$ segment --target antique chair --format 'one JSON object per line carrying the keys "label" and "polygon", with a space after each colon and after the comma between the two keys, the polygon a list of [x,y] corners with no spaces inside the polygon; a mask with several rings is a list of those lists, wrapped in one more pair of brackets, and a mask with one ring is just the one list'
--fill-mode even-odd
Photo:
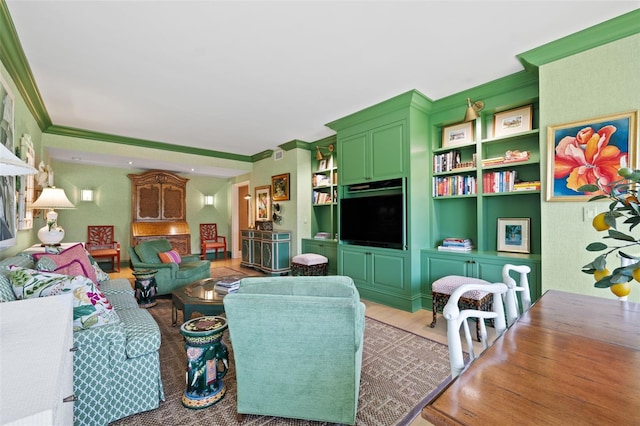
{"label": "antique chair", "polygon": [[227,252],[226,237],[218,235],[217,224],[213,223],[207,223],[203,224],[200,224],[200,247],[201,251],[200,256],[202,260],[206,260],[207,249],[215,249],[215,257],[216,259],[219,248],[223,250],[224,259],[227,259]]}
{"label": "antique chair", "polygon": [[[465,367],[460,330],[463,326],[470,362],[476,358],[474,351],[471,335],[467,321],[468,318],[475,318],[480,328],[480,341],[483,346],[483,351],[488,348],[488,338],[485,324],[485,320],[489,319],[493,320],[496,336],[500,336],[506,329],[505,312],[502,297],[508,290],[506,285],[502,283],[492,284],[463,284],[453,291],[443,311],[443,315],[447,320],[447,335],[452,377],[455,377],[463,371]],[[460,310],[458,303],[463,294],[476,291],[493,296],[492,311],[486,311],[474,309],[468,309]]]}
{"label": "antique chair", "polygon": [[365,307],[351,278],[344,276],[284,276],[278,277],[243,278],[237,292],[226,295],[223,300],[234,354],[237,384],[237,410],[239,418],[244,414],[255,414],[347,424],[355,424],[358,401],[365,322]]}
{"label": "antique chair", "polygon": [[105,258],[111,260],[112,271],[120,272],[120,243],[115,241],[114,230],[114,226],[110,225],[88,225],[88,237],[85,247],[90,254],[95,259]]}

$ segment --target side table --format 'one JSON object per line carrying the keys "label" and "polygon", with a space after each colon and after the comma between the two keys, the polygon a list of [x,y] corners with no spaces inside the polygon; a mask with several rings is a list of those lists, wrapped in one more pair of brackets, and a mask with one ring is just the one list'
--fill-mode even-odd
{"label": "side table", "polygon": [[187,386],[182,398],[182,403],[185,407],[195,409],[205,408],[215,404],[221,400],[227,392],[222,379],[228,370],[228,349],[222,341],[223,332],[228,328],[226,318],[218,316],[204,316],[185,322],[179,330],[184,337],[187,360]]}
{"label": "side table", "polygon": [[157,270],[153,269],[144,269],[140,270],[135,270],[131,272],[135,277],[135,296],[138,303],[141,308],[149,308],[155,306],[157,303],[155,299],[157,292],[157,284],[155,278]]}

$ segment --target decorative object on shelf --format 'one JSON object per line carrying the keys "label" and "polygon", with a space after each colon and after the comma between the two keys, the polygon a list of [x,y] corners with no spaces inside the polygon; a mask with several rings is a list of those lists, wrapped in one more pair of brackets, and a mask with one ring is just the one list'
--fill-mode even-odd
{"label": "decorative object on shelf", "polygon": [[272,176],[272,185],[271,185],[273,193],[272,198],[273,201],[285,201],[290,199],[289,191],[290,185],[290,174],[288,173]]}
{"label": "decorative object on shelf", "polygon": [[531,130],[532,128],[532,105],[529,105],[517,108],[494,114],[493,131],[493,137],[500,137],[514,134]]}
{"label": "decorative object on shelf", "polygon": [[638,136],[638,110],[563,124],[548,127],[548,158],[547,201],[584,201],[604,191],[596,188],[593,192],[580,191],[580,187],[587,185],[597,185],[598,180],[604,183],[619,181],[621,177],[618,173],[618,169],[626,167],[636,168],[636,155]]}
{"label": "decorative object on shelf", "polygon": [[270,185],[255,187],[256,211],[256,222],[265,221],[269,221],[271,218],[271,187]]}
{"label": "decorative object on shelf", "polygon": [[222,400],[226,393],[226,388],[222,380],[228,369],[228,349],[222,341],[223,333],[228,327],[226,318],[218,316],[206,316],[193,319],[186,322],[180,327],[180,333],[184,336],[187,359],[187,372],[186,389],[182,397],[182,403],[186,408],[199,409],[211,406]]}
{"label": "decorative object on shelf", "polygon": [[280,204],[278,203],[274,203],[273,206],[273,212],[272,216],[273,222],[277,223],[279,226],[282,222],[283,218],[281,212],[282,214],[282,209]]}
{"label": "decorative object on shelf", "polygon": [[93,202],[94,200],[94,191],[91,189],[82,189],[80,192],[80,200],[84,202]]}
{"label": "decorative object on shelf", "polygon": [[442,138],[442,147],[444,148],[467,144],[473,142],[473,122],[464,122],[442,128],[443,129]]}
{"label": "decorative object on shelf", "polygon": [[[598,182],[580,187],[580,191],[591,193],[602,192],[588,201],[607,199],[612,201],[609,205],[609,210],[599,214],[592,220],[592,225],[598,232],[607,231],[603,238],[607,239],[610,243],[597,242],[589,244],[586,249],[591,252],[605,252],[596,257],[592,262],[582,267],[583,272],[594,275],[596,282],[594,286],[598,288],[608,288],[623,301],[631,291],[630,281],[640,282],[640,239],[636,236],[631,235],[632,229],[640,224],[640,203],[637,199],[640,195],[640,169],[622,168],[617,171],[623,178],[606,184]],[[620,260],[620,266],[610,271],[607,267],[607,256],[614,252]],[[617,226],[619,220],[628,225],[628,233],[619,230]],[[635,254],[629,254],[629,250],[635,250]]]}
{"label": "decorative object on shelf", "polygon": [[497,241],[497,250],[499,251],[521,253],[530,253],[530,218],[498,218]]}
{"label": "decorative object on shelf", "polygon": [[40,161],[38,168],[38,171],[35,177],[36,182],[40,188],[52,187],[54,183],[54,174],[52,169],[50,165],[45,164],[44,161]]}
{"label": "decorative object on shelf", "polygon": [[474,102],[469,98],[467,98],[467,108],[465,113],[464,122],[469,122],[474,120],[478,118],[479,116],[478,112],[484,108],[484,102],[479,100]]}
{"label": "decorative object on shelf", "polygon": [[323,155],[321,149],[325,149],[318,146],[316,146],[316,150],[317,150],[315,158],[317,159],[315,160],[322,160],[326,157],[331,157],[331,154],[334,152],[335,148],[334,144],[330,144],[325,148],[329,151],[328,152],[327,154]]}
{"label": "decorative object on shelf", "polygon": [[256,223],[256,230],[268,231],[272,231],[273,229],[273,221],[269,220],[270,221],[261,221]]}
{"label": "decorative object on shelf", "polygon": [[155,275],[158,271],[155,269],[142,269],[132,271],[132,273],[135,277],[135,296],[138,303],[141,308],[151,308],[157,304],[155,297],[157,293],[157,284],[155,279]]}
{"label": "decorative object on shelf", "polygon": [[[29,167],[29,174],[19,177],[16,183],[19,184],[18,193],[18,213],[17,230],[27,230],[33,228],[33,211],[28,208],[34,200],[34,192],[35,180],[34,175],[38,171],[34,168],[35,162],[35,150],[30,135],[24,133],[21,139],[19,154],[21,159]],[[0,169],[4,169],[5,165],[1,163]]]}
{"label": "decorative object on shelf", "polygon": [[64,237],[64,229],[57,224],[58,213],[53,209],[72,209],[76,207],[70,202],[62,188],[51,187],[47,187],[42,190],[40,197],[30,206],[35,209],[48,209],[46,216],[46,225],[38,231],[38,237],[44,245],[54,245],[59,243]]}

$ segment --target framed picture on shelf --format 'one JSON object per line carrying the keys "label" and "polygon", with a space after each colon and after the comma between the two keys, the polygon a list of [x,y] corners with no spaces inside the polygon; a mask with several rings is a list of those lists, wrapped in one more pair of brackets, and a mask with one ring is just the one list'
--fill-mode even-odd
{"label": "framed picture on shelf", "polygon": [[272,191],[273,189],[272,200],[275,201],[285,201],[290,199],[289,190],[289,185],[290,173],[284,173],[276,176],[272,176]]}
{"label": "framed picture on shelf", "polygon": [[326,170],[327,168],[327,160],[325,159],[318,161],[318,170]]}
{"label": "framed picture on shelf", "polygon": [[577,189],[586,184],[595,184],[599,180],[610,182],[621,179],[617,172],[620,167],[635,168],[637,164],[638,116],[638,110],[600,117],[558,125],[548,126],[547,171],[547,201],[586,201],[598,194],[581,192]]}
{"label": "framed picture on shelf", "polygon": [[467,144],[473,142],[473,121],[456,124],[451,126],[443,127],[442,140],[442,148],[452,147]]}
{"label": "framed picture on shelf", "polygon": [[271,218],[271,187],[270,185],[255,187],[256,211],[256,222],[269,221]]}
{"label": "framed picture on shelf", "polygon": [[530,253],[530,218],[498,218],[497,235],[497,250],[503,252],[526,253]]}
{"label": "framed picture on shelf", "polygon": [[493,133],[493,137],[500,137],[523,132],[532,130],[532,105],[529,105],[517,108],[494,114]]}

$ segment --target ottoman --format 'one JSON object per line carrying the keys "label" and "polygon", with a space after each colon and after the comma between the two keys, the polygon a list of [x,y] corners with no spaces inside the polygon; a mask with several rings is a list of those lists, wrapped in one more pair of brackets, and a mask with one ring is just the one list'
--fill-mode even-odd
{"label": "ottoman", "polygon": [[327,257],[318,254],[310,253],[306,253],[294,256],[292,260],[291,271],[291,276],[297,276],[301,275],[306,276],[327,276],[327,271],[328,261]]}
{"label": "ottoman", "polygon": [[[433,318],[430,327],[434,328],[436,324],[437,314],[438,310],[442,311],[453,291],[463,284],[477,283],[478,284],[492,284],[485,280],[454,275],[451,275],[440,278],[432,283],[432,306]],[[475,290],[464,293],[459,302],[461,309],[473,309],[485,311],[492,311],[493,294]],[[477,340],[480,341],[479,323],[476,323]]]}

